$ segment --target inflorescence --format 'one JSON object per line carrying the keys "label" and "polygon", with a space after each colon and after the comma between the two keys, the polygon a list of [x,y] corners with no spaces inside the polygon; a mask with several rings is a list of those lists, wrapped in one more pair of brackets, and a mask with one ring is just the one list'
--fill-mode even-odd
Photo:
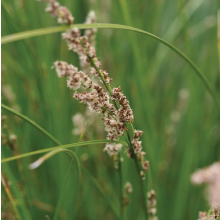
{"label": "inflorescence", "polygon": [[[82,70],[86,66],[90,66],[90,71],[85,73],[74,66],[63,61],[57,61],[53,64],[59,77],[67,77],[67,87],[74,90],[81,90],[79,91],[75,91],[73,97],[82,103],[86,104],[91,111],[98,113],[102,115],[102,122],[104,123],[107,134],[107,139],[116,141],[118,137],[122,136],[129,131],[128,125],[132,123],[134,119],[133,112],[126,97],[122,92],[120,87],[111,89],[110,84],[112,80],[106,70],[102,69],[101,64],[96,55],[96,51],[94,47],[94,35],[97,30],[95,29],[86,30],[82,37],[79,28],[73,27],[61,35],[66,41],[69,49],[77,53],[81,62]],[[132,142],[130,140],[130,146],[126,151],[129,158],[134,158],[135,155],[141,161],[142,167],[141,176],[144,177],[144,173],[149,169],[149,161],[144,161],[145,152],[142,151],[141,141],[139,140],[143,132],[135,129]],[[58,17],[58,23],[66,23],[70,25],[73,23],[74,18],[68,9],[62,6],[54,0],[45,0],[49,4],[45,11],[49,12],[52,16]],[[123,146],[121,144],[111,143],[107,143],[104,149],[111,157],[116,158],[116,157]],[[93,11],[88,14],[85,24],[93,23],[96,19],[95,13]],[[106,87],[107,92],[105,92],[104,88],[91,80],[96,76],[102,84]]]}

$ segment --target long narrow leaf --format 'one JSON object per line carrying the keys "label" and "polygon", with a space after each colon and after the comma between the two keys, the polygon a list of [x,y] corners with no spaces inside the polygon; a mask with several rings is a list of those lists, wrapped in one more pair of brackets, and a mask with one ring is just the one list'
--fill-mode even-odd
{"label": "long narrow leaf", "polygon": [[61,143],[57,140],[50,134],[44,129],[41,127],[36,123],[27,117],[23,115],[15,110],[1,103],[1,108],[2,108],[19,117],[23,119],[36,128],[42,133],[47,136],[56,144],[61,145]]}
{"label": "long narrow leaf", "polygon": [[1,163],[3,163],[15,160],[20,158],[29,157],[29,156],[43,153],[47,152],[61,148],[68,148],[80,146],[93,145],[97,144],[112,143],[120,143],[126,146],[127,146],[126,142],[122,141],[118,141],[108,140],[104,139],[106,140],[101,140],[87,141],[83,142],[75,143],[64,145],[62,145],[54,147],[44,149],[30,152],[22,154],[7,158],[1,160]]}
{"label": "long narrow leaf", "polygon": [[[184,54],[178,49],[166,41],[150,33],[140,29],[128,26],[116,24],[97,23],[99,24],[75,24],[71,26],[72,27],[76,27],[80,29],[97,28],[105,28],[118,29],[127,30],[142,34],[152,38],[167,46],[177,54],[190,65],[193,70],[195,71],[198,76],[203,82],[207,89],[210,93],[214,100],[217,106],[219,107],[219,100],[216,93],[215,89],[213,87],[202,72],[193,61]],[[34,30],[27,31],[14,34],[2,37],[1,40],[1,44],[4,44],[15,41],[25,39],[32,37],[55,33],[64,31],[70,27],[66,26],[60,26],[56,27],[52,27]]]}
{"label": "long narrow leaf", "polygon": [[[80,163],[76,155],[73,151],[65,149],[60,148],[56,150],[54,150],[46,154],[30,165],[30,169],[34,169],[39,167],[41,165],[47,160],[53,156],[59,153],[64,152],[66,153],[72,158],[71,163],[66,176],[62,190],[60,194],[60,198],[57,204],[57,206],[55,212],[54,219],[58,219],[59,217],[59,211],[63,203],[65,193],[66,189],[67,183],[70,177],[72,168],[73,168],[73,162],[75,162],[75,164],[77,167],[77,185],[73,186],[77,192],[79,188],[80,176]],[[71,193],[70,195],[72,195]]]}

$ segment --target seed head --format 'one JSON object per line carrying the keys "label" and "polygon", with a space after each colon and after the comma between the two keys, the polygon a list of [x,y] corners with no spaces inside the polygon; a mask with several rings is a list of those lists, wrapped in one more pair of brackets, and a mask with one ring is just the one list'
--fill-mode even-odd
{"label": "seed head", "polygon": [[133,190],[132,187],[131,183],[127,182],[125,185],[125,190],[127,195],[128,194],[132,193]]}
{"label": "seed head", "polygon": [[142,165],[144,172],[148,172],[146,171],[149,170],[149,161],[146,161],[142,163]]}
{"label": "seed head", "polygon": [[111,157],[117,155],[121,149],[122,148],[122,144],[108,143],[107,143],[104,149],[104,151],[108,151],[107,152]]}

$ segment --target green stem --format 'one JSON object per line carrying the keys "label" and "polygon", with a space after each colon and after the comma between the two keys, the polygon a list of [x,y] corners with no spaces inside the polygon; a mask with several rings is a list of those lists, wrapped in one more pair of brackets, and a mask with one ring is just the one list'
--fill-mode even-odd
{"label": "green stem", "polygon": [[[93,59],[87,53],[87,56],[92,66],[95,68],[99,75],[108,92],[111,98],[112,94],[112,89],[110,85],[108,84],[107,83],[101,71],[96,65]],[[137,156],[134,152],[129,132],[126,125],[125,123],[126,131],[130,148],[134,155],[134,159],[136,167],[137,167],[138,175],[140,175],[140,170],[141,172],[142,168],[140,168]],[[123,210],[124,206],[123,201],[123,192],[122,187],[123,189],[121,165],[120,159],[119,161],[119,167],[120,183],[121,191],[120,195],[121,211],[121,218],[123,218]],[[146,219],[148,219],[148,215],[146,205],[146,200],[145,196],[146,192],[144,188],[144,185],[142,180],[140,177],[141,181],[141,185],[143,193],[143,203]],[[119,109],[117,104],[116,101],[111,99],[117,111]],[[131,121],[130,124],[130,125],[133,132],[134,134],[134,129]],[[83,43],[81,42],[83,47],[84,47]],[[120,153],[118,156],[120,157]]]}
{"label": "green stem", "polygon": [[[119,198],[121,207],[120,215],[119,219],[122,220],[124,219],[124,209],[123,192],[123,179],[122,168],[120,158],[120,152],[118,155],[118,161],[119,169],[118,167],[119,172],[120,188]],[[103,74],[100,69],[99,69],[95,63],[93,58],[91,58],[88,54],[88,58],[92,66],[95,68],[99,75],[108,92],[111,98],[112,94],[112,90],[111,86],[107,83],[106,82],[105,78],[104,78]],[[119,109],[117,104],[114,100],[110,99],[117,111]],[[109,109],[108,111],[110,111]]]}
{"label": "green stem", "polygon": [[[120,152],[118,155],[118,161],[119,169],[118,167],[119,174],[120,186],[120,190],[119,197],[121,209],[119,219],[122,220],[124,219],[124,209],[123,192],[123,183],[122,168],[120,158]],[[91,64],[96,70],[98,73],[100,77],[100,78],[105,86],[111,98],[112,94],[112,90],[111,86],[107,83],[106,82],[105,78],[104,78],[103,74],[100,70],[95,63],[93,58],[91,58],[88,54],[88,58]],[[118,109],[117,103],[113,100],[110,99],[115,107],[117,111]],[[110,111],[109,109],[106,110]]]}
{"label": "green stem", "polygon": [[[146,220],[148,220],[148,214],[146,204],[146,192],[144,184],[144,181],[140,178],[139,178],[141,182],[141,186],[142,190],[143,207],[145,212],[145,216]],[[137,169],[139,177],[140,177],[140,170],[141,170],[138,160],[137,155],[134,153],[133,148],[131,142],[130,136],[128,132],[127,131],[127,135],[129,146],[130,148],[133,153],[133,157],[134,159],[135,165]]]}
{"label": "green stem", "polygon": [[[110,85],[106,83],[106,82],[102,73],[98,67],[96,65],[93,59],[88,55],[87,55],[89,60],[91,64],[96,70],[99,74],[100,77],[108,92],[111,98],[112,94],[112,89]],[[140,175],[140,170],[141,172],[142,168],[140,168],[137,156],[134,152],[131,142],[131,140],[130,135],[128,130],[126,130],[127,135],[130,148],[132,151],[134,155],[134,159],[136,167],[137,167],[138,175]],[[122,189],[123,185],[122,180],[121,163],[119,159],[119,165],[120,183],[121,191],[120,195],[121,205],[121,219],[123,216],[123,208],[124,206],[122,202],[123,202],[123,191]],[[140,177],[141,183],[141,185],[143,193],[143,203],[146,219],[148,219],[148,215],[146,205],[146,200],[145,196],[146,192],[144,186],[144,184],[141,178]],[[112,102],[117,110],[119,109],[115,100],[112,100]],[[134,129],[132,123],[130,122],[131,127],[134,134]],[[118,156],[120,156],[119,154]]]}
{"label": "green stem", "polygon": [[112,94],[112,89],[111,89],[109,84],[107,84],[104,77],[102,72],[100,70],[95,63],[93,58],[91,58],[88,54],[88,58],[92,66],[95,68],[99,75],[103,83],[111,96]]}
{"label": "green stem", "polygon": [[109,109],[104,106],[102,106],[102,110],[105,111],[106,111],[110,112],[113,117],[116,115]]}
{"label": "green stem", "polygon": [[[95,68],[99,75],[102,81],[110,95],[111,97],[112,95],[112,89],[109,84],[107,84],[103,75],[99,68],[97,67],[94,61],[91,57],[88,56],[88,58],[92,66]],[[114,100],[110,100],[113,104],[118,111],[118,107],[115,101]]]}
{"label": "green stem", "polygon": [[118,219],[123,220],[124,218],[124,196],[123,198],[124,194],[123,179],[122,169],[122,165],[120,153],[119,151],[118,158],[118,163],[119,167],[118,169],[119,173],[120,187],[120,191],[119,196],[121,208],[120,214],[120,218]]}
{"label": "green stem", "polygon": [[99,23],[97,24],[75,24],[69,27],[67,26],[61,26],[45,28],[27,31],[9,35],[1,37],[1,44],[4,44],[12,42],[19,40],[26,39],[32,37],[40,36],[64,31],[70,28],[76,27],[80,29],[99,28],[103,28],[120,29],[127,30],[142,34],[154,39],[163,44],[172,50],[179,56],[184,60],[187,62],[197,75],[202,81],[209,92],[213,98],[218,108],[219,108],[219,99],[216,93],[216,91],[202,72],[190,58],[189,58],[178,49],[169,43],[162,39],[150,33],[140,29],[128,26],[116,24],[104,24]]}

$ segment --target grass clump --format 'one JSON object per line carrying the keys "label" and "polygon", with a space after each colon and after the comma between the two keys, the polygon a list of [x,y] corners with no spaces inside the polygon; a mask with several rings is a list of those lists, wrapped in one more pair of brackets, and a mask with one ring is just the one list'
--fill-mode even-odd
{"label": "grass clump", "polygon": [[[214,3],[209,6],[205,0],[194,4],[190,2],[161,1],[161,6],[157,7],[155,2],[138,1],[99,1],[95,3],[87,1],[45,1],[47,5],[46,11],[57,19],[51,19],[48,13],[43,13],[44,3],[34,2],[26,5],[22,0],[10,5],[7,1],[2,1],[2,104],[2,189],[2,219],[101,219],[197,219],[198,211],[200,219],[219,217],[219,209],[204,199],[203,194],[204,188],[194,186],[189,179],[195,170],[209,165],[219,160],[219,144],[218,77],[216,20],[218,4]],[[69,49],[77,53],[67,50],[67,45],[58,32],[63,32],[62,37],[66,40]],[[77,101],[72,98],[72,90],[76,90],[74,96]],[[144,17],[148,17],[151,22],[144,22]],[[56,77],[52,64],[60,78]],[[42,15],[36,17],[36,11]],[[78,101],[88,105],[79,105]],[[57,27],[56,22],[63,24]],[[213,208],[211,212],[206,211]]]}

